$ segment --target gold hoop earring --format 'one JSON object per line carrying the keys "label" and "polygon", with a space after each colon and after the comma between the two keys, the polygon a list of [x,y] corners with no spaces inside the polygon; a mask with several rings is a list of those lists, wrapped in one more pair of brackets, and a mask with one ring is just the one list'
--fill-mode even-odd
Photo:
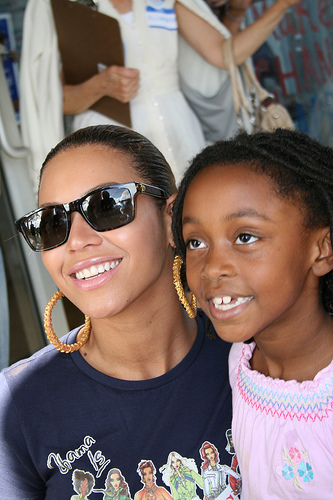
{"label": "gold hoop earring", "polygon": [[53,329],[52,324],[51,315],[53,308],[58,300],[64,296],[64,295],[59,289],[53,296],[48,303],[45,309],[44,316],[44,327],[47,337],[51,344],[53,344],[59,352],[69,353],[74,352],[80,349],[88,340],[90,335],[91,329],[91,322],[89,316],[85,316],[85,324],[84,328],[83,333],[79,341],[72,344],[66,344],[60,341],[56,335]]}
{"label": "gold hoop earring", "polygon": [[185,309],[187,313],[190,318],[195,318],[197,313],[197,299],[191,291],[191,305],[187,298],[181,281],[180,272],[183,261],[179,255],[176,255],[174,259],[173,266],[173,282],[179,299]]}

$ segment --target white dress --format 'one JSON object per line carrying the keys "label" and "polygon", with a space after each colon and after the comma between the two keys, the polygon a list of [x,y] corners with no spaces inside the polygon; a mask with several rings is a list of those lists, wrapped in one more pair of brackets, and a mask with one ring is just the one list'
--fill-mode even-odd
{"label": "white dress", "polygon": [[[118,20],[125,49],[125,66],[140,69],[140,87],[137,95],[130,104],[132,127],[152,141],[165,156],[173,171],[178,183],[190,159],[205,146],[205,140],[198,120],[190,108],[180,90],[177,67],[178,43],[177,21],[173,8],[174,0],[164,2],[164,10],[153,9],[146,11],[147,6],[143,0],[133,0],[133,15],[131,20],[126,16],[122,16],[112,5],[109,0],[99,0],[99,11]],[[73,128],[77,129],[89,125],[101,123],[111,123],[110,119],[93,111],[89,110],[74,117]]]}
{"label": "white dress", "polygon": [[[117,19],[119,23],[124,44],[126,66],[140,69],[140,87],[137,97],[130,102],[132,124],[133,128],[147,137],[159,148],[169,162],[178,183],[191,158],[206,145],[199,121],[191,110],[179,88],[178,67],[178,37],[177,22],[174,10],[175,0],[133,0],[133,15],[130,21],[113,7],[110,0],[99,0],[99,11]],[[32,156],[31,164],[36,181],[40,165],[48,152],[64,135],[61,108],[62,99],[59,75],[60,65],[55,28],[49,0],[29,0],[25,14],[22,49],[21,70],[22,133],[25,144],[31,149]],[[111,123],[110,119],[89,110],[76,116],[73,122],[73,129],[100,123]],[[186,6],[217,27],[221,24],[201,9],[191,0],[179,0]]]}

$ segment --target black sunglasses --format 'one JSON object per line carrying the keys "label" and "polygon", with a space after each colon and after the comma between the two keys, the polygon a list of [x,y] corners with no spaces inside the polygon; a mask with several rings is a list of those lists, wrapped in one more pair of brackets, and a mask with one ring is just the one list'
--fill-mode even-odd
{"label": "black sunglasses", "polygon": [[21,232],[31,249],[37,252],[53,249],[65,243],[69,236],[71,224],[71,213],[75,211],[79,212],[90,226],[95,230],[100,232],[115,229],[130,223],[135,216],[134,196],[138,193],[146,194],[159,198],[167,199],[167,195],[162,189],[142,183],[131,182],[123,184],[112,185],[99,188],[72,202],[63,204],[46,206],[30,212],[15,222],[17,230]]}

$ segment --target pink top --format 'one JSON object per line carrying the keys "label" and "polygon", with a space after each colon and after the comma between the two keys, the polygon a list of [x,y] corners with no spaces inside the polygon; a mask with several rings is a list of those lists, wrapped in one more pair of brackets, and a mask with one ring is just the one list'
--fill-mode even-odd
{"label": "pink top", "polygon": [[278,499],[333,500],[333,362],[317,374],[314,380],[301,383],[294,381],[285,381],[265,376],[250,368],[250,361],[255,344],[236,343],[232,346],[229,359],[230,382],[233,392],[233,413],[232,434],[243,482],[242,491],[244,500],[274,500]]}

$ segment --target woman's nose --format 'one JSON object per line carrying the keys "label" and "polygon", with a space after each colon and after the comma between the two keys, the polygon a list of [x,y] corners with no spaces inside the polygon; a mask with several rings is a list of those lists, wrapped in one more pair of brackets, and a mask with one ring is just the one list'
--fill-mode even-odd
{"label": "woman's nose", "polygon": [[69,235],[67,242],[69,249],[74,250],[79,250],[89,245],[97,245],[101,243],[103,239],[102,234],[95,230],[90,226],[79,212],[76,211],[71,214],[71,223]]}

